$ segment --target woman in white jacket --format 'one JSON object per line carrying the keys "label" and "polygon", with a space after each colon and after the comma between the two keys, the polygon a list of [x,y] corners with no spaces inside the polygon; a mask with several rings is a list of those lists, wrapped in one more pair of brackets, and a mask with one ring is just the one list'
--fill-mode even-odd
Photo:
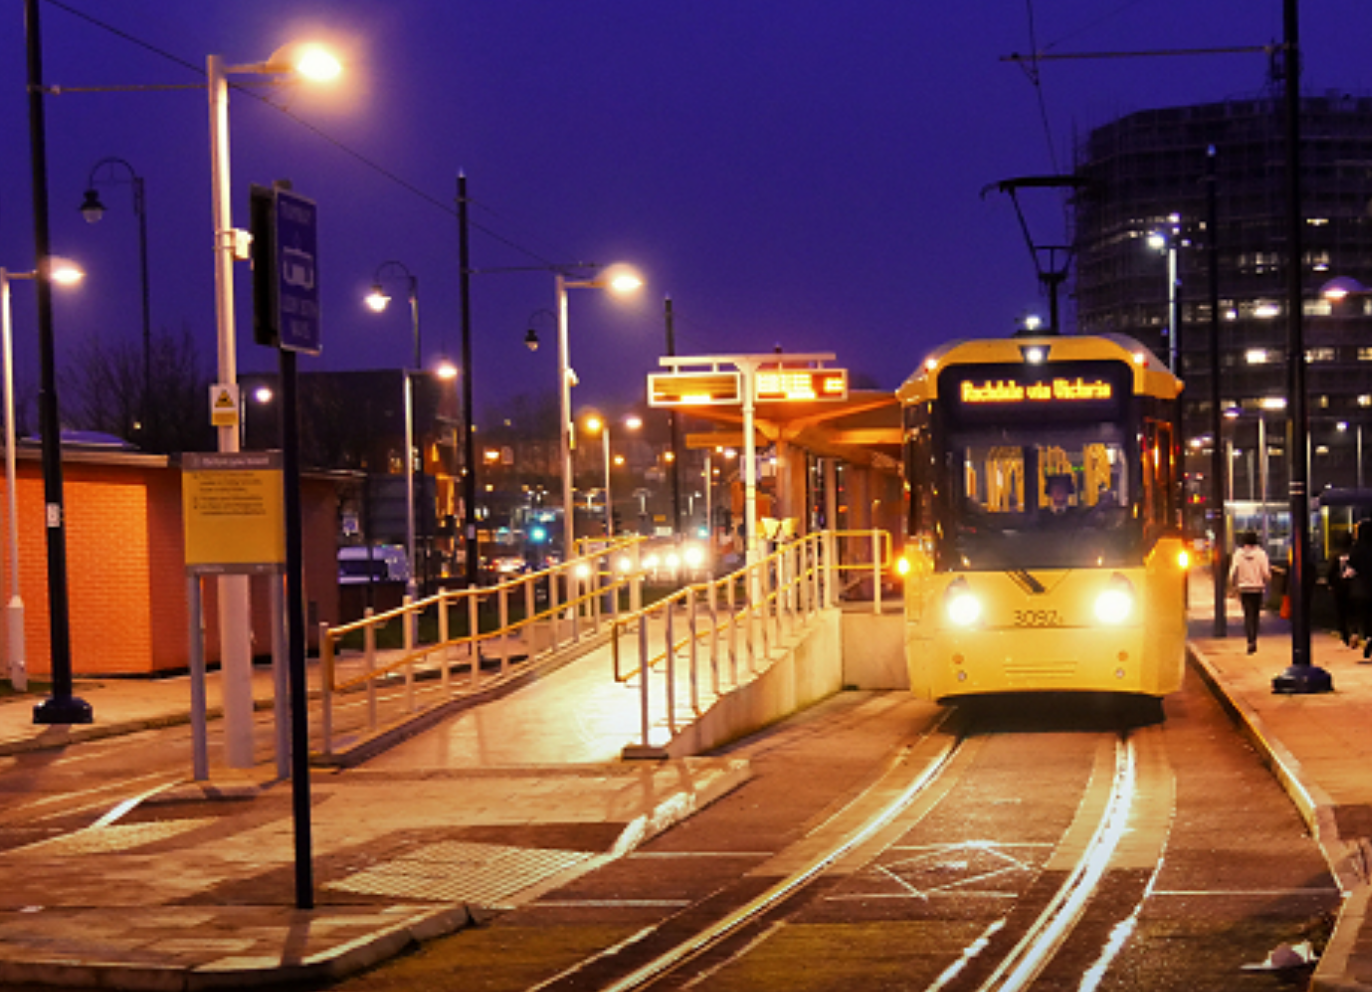
{"label": "woman in white jacket", "polygon": [[1256,651],[1260,612],[1265,589],[1270,579],[1270,566],[1267,554],[1261,547],[1256,532],[1250,531],[1244,535],[1243,544],[1234,554],[1229,575],[1230,588],[1237,590],[1244,614],[1244,625],[1250,654]]}

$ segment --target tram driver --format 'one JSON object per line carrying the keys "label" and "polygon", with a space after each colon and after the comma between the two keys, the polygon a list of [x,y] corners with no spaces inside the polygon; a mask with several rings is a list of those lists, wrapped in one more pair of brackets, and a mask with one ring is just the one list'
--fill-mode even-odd
{"label": "tram driver", "polygon": [[1070,474],[1054,474],[1046,477],[1045,484],[1049,511],[1055,515],[1065,514],[1072,509],[1070,501],[1075,488]]}

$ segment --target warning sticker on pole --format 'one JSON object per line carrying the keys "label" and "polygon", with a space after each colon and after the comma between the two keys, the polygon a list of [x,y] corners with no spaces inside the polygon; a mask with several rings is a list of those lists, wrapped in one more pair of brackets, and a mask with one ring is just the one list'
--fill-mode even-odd
{"label": "warning sticker on pole", "polygon": [[186,568],[190,574],[270,572],[279,569],[285,561],[284,514],[280,452],[237,452],[233,453],[187,453],[183,455],[182,492]]}

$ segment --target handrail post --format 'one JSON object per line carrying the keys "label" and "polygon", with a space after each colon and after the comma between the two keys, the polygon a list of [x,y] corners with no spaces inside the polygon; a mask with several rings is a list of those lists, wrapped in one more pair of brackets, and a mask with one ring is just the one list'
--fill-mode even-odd
{"label": "handrail post", "polygon": [[556,651],[559,644],[560,600],[559,574],[560,566],[554,566],[547,571],[549,610],[551,628],[550,645],[550,651]]}
{"label": "handrail post", "polygon": [[642,585],[643,579],[641,555],[641,541],[636,540],[631,546],[630,553],[631,570],[630,601],[630,612],[637,613],[642,607]]}
{"label": "handrail post", "polygon": [[676,734],[675,693],[675,653],[673,616],[674,612],[674,602],[671,597],[664,601],[665,609],[666,653],[665,663],[666,681],[666,695],[668,724],[671,734]]}
{"label": "handrail post", "polygon": [[469,588],[467,592],[468,614],[468,642],[470,666],[470,685],[473,690],[478,689],[480,682],[480,644],[479,640],[480,628],[479,624],[480,592]]}
{"label": "handrail post", "polygon": [[736,687],[739,683],[737,647],[737,634],[738,622],[736,606],[736,595],[737,583],[734,575],[729,575],[726,596],[726,606],[728,613],[728,651],[732,684]]}
{"label": "handrail post", "polygon": [[757,605],[761,608],[760,628],[762,647],[762,656],[765,662],[770,659],[771,653],[769,625],[770,625],[771,568],[769,558],[764,558],[758,563],[759,577],[758,587],[760,591]]}
{"label": "handrail post", "polygon": [[712,578],[708,584],[708,593],[707,606],[709,611],[711,632],[710,645],[710,660],[713,686],[717,696],[720,692],[719,651],[719,633],[717,603],[718,581]]}
{"label": "handrail post", "polygon": [[882,574],[881,563],[882,556],[881,531],[873,529],[872,534],[873,598],[873,614],[881,614],[881,598],[882,594],[881,583]]}
{"label": "handrail post", "polygon": [[[369,622],[364,629],[364,667],[366,674],[368,721],[368,730],[375,730],[378,722],[378,707],[376,685],[374,674],[376,665],[376,642],[375,625]],[[374,609],[368,606],[364,611],[364,619],[369,621],[374,615]]]}
{"label": "handrail post", "polygon": [[527,659],[532,660],[535,653],[534,619],[537,613],[535,591],[535,581],[532,576],[528,576],[522,581],[524,590],[525,610],[524,637],[526,641]]}
{"label": "handrail post", "polygon": [[689,639],[689,649],[688,654],[690,670],[690,686],[692,711],[698,716],[700,712],[698,678],[698,657],[696,593],[694,585],[687,585],[687,616]]}
{"label": "handrail post", "polygon": [[332,754],[333,688],[335,683],[334,662],[334,641],[328,634],[328,624],[320,623],[320,669],[322,712],[321,717],[321,725],[323,736],[323,750],[325,754]]}
{"label": "handrail post", "polygon": [[838,605],[837,566],[838,539],[836,532],[830,531],[827,533],[826,570],[826,579],[827,607],[834,607]]}
{"label": "handrail post", "polygon": [[572,643],[580,643],[580,618],[581,614],[580,589],[580,582],[576,572],[576,566],[572,565],[568,569],[567,575],[568,583],[568,589],[567,602],[571,605],[572,633]]}
{"label": "handrail post", "polygon": [[650,742],[650,693],[649,684],[650,664],[648,626],[648,619],[646,613],[639,616],[638,637],[640,688],[640,717],[642,744],[646,749]]}
{"label": "handrail post", "polygon": [[450,658],[449,631],[448,592],[447,588],[440,588],[437,601],[438,615],[438,632],[439,642],[442,646],[440,656],[442,693],[446,697],[450,691]]}
{"label": "handrail post", "polygon": [[401,598],[404,608],[404,628],[403,645],[406,656],[405,673],[405,693],[407,710],[413,712],[415,708],[413,658],[418,620],[418,613],[413,608],[413,599],[407,595]]}
{"label": "handrail post", "polygon": [[500,630],[501,676],[507,675],[509,663],[509,628],[508,584],[502,581],[498,586],[498,615]]}

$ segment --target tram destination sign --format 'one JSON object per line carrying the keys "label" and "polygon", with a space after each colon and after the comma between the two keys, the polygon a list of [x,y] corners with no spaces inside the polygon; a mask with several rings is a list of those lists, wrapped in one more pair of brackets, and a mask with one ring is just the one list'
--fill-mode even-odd
{"label": "tram destination sign", "polygon": [[1125,363],[1107,361],[1055,363],[1040,366],[1000,364],[952,366],[940,373],[938,388],[940,400],[953,422],[966,425],[997,422],[1010,418],[1046,419],[1055,421],[1085,418],[1105,420],[1117,419],[1126,410],[1132,387],[1132,372]]}

